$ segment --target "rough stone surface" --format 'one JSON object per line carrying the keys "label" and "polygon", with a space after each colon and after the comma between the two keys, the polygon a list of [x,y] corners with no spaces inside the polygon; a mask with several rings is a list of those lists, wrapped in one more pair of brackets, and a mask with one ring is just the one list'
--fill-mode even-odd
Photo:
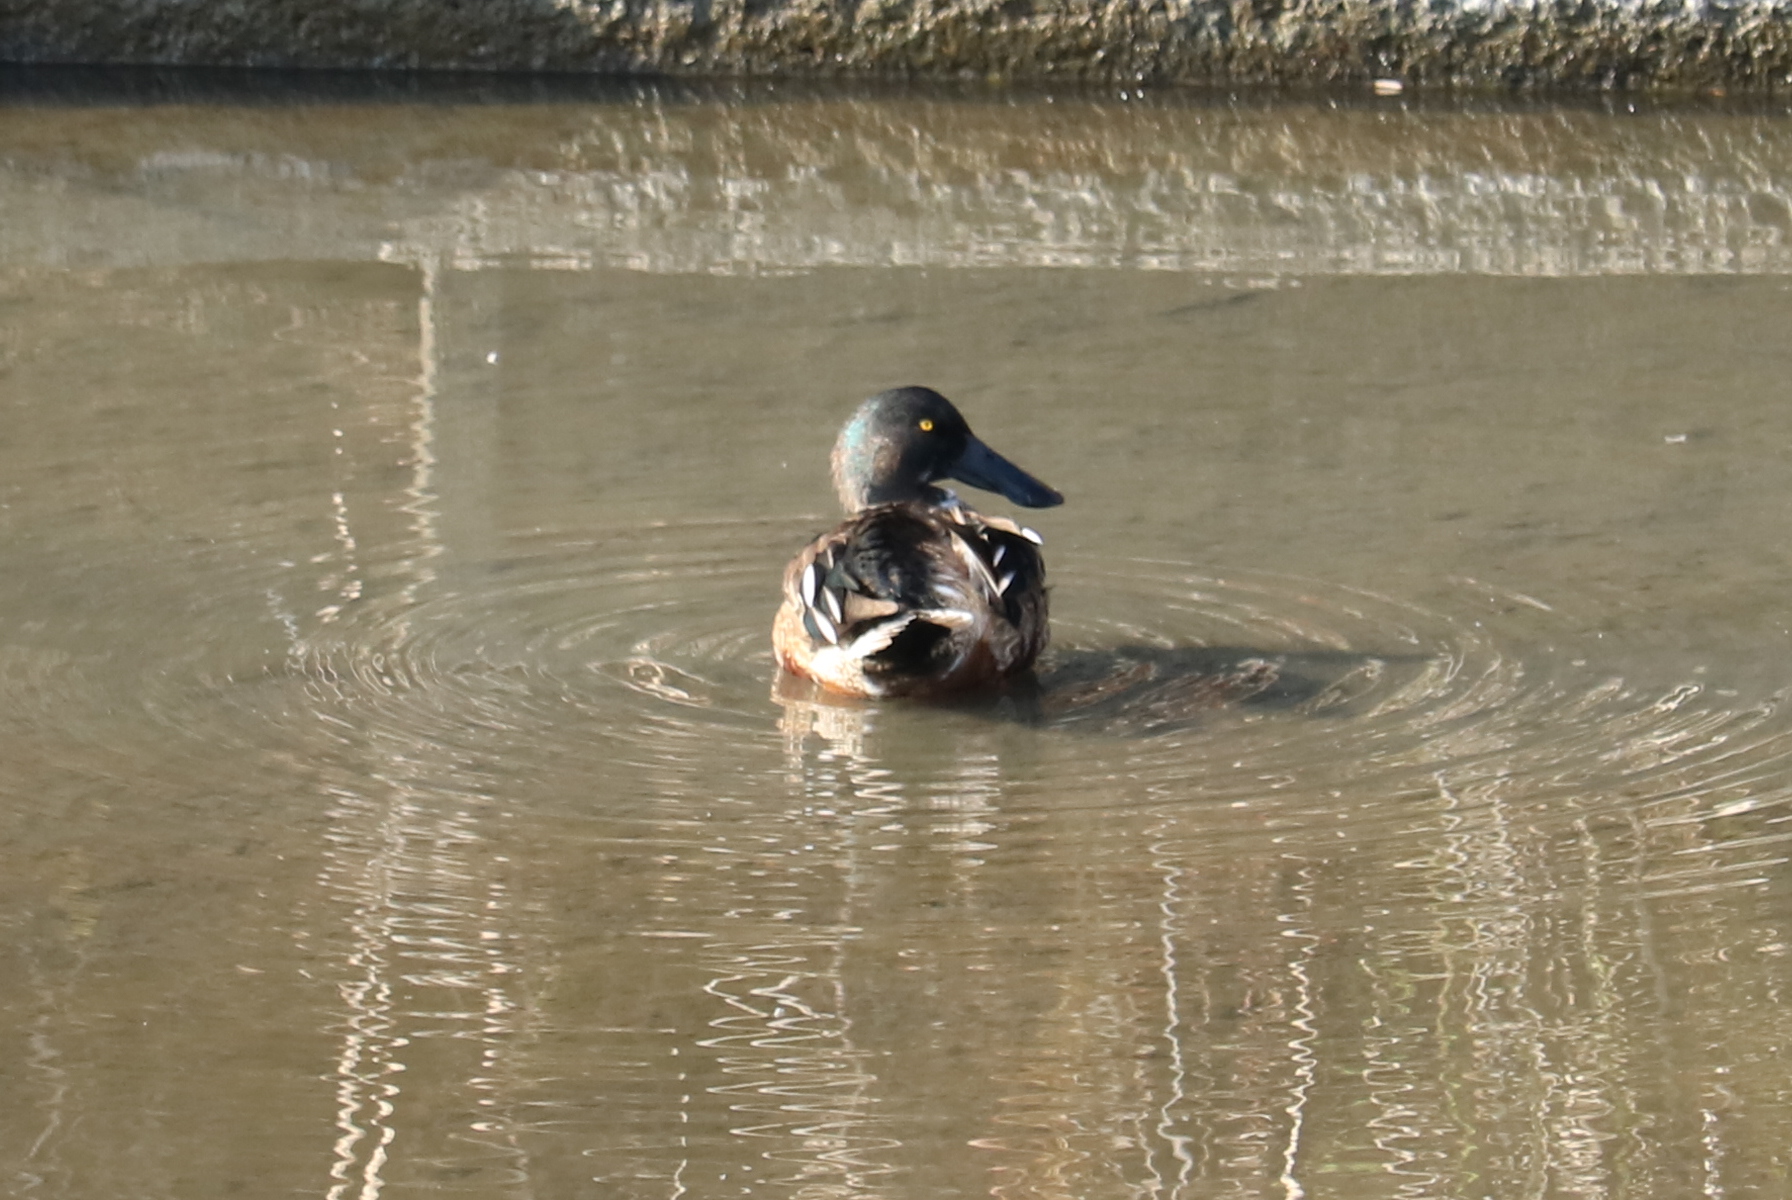
{"label": "rough stone surface", "polygon": [[976,77],[1113,84],[1339,84],[1396,76],[1412,86],[1772,90],[1792,86],[1792,0],[1270,0],[0,0],[0,60],[325,68],[413,68],[751,76]]}

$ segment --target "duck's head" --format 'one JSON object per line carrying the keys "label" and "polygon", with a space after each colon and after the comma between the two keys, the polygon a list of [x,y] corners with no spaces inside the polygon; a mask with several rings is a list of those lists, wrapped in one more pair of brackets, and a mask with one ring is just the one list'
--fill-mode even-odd
{"label": "duck's head", "polygon": [[843,504],[850,513],[883,503],[912,502],[938,503],[943,497],[934,481],[951,479],[1000,494],[1022,506],[1038,508],[1062,504],[1062,495],[995,452],[973,434],[961,414],[943,395],[924,387],[912,386],[887,390],[865,400],[843,428],[832,455],[833,479]]}

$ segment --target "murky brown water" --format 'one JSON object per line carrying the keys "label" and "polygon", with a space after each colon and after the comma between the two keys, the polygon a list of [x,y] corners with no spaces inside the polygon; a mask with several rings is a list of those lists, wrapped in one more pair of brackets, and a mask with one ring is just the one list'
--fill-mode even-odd
{"label": "murky brown water", "polygon": [[[0,108],[0,673],[0,1181],[14,1196],[1071,1197],[1783,1197],[1792,1171],[1792,711],[1789,257],[1792,124],[1771,116],[1116,106],[1092,101],[691,101],[646,93],[609,103]],[[782,561],[833,515],[824,459],[838,421],[869,390],[913,380],[945,389],[985,436],[1070,497],[1038,518],[1054,574],[1057,641],[1036,703],[950,709],[822,704],[775,694],[767,633]],[[1275,685],[1241,698],[1213,681],[1259,659],[1278,667]]]}

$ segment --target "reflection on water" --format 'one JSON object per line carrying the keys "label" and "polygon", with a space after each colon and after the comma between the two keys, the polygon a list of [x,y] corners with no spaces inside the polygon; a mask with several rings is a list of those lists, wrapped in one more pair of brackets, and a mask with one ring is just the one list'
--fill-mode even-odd
{"label": "reflection on water", "polygon": [[[129,233],[80,223],[141,185],[12,161],[13,187],[91,192],[0,272],[0,555],[1,1025],[14,1046],[0,1117],[6,1189],[21,1196],[264,1194],[927,1197],[1769,1196],[1784,1187],[1792,737],[1779,531],[1789,507],[1783,293],[1765,234],[1750,279],[1603,277],[1636,243],[1566,259],[1579,279],[1319,277],[1310,258],[1245,290],[1199,273],[989,268],[685,275],[454,256],[421,235],[334,257],[297,229],[290,254],[107,258]],[[951,707],[841,702],[775,678],[767,635],[783,560],[832,517],[824,456],[841,414],[873,388],[935,382],[1070,496],[1041,520],[1053,577],[1056,642],[1031,689]],[[344,108],[338,136],[289,109],[294,186],[356,122],[401,119]],[[148,196],[247,244],[258,207],[238,193],[206,211],[200,192]],[[670,202],[666,230],[688,250],[715,232]],[[452,180],[414,194],[463,199],[470,148]],[[356,165],[327,189],[356,210]],[[638,108],[637,122],[709,119]]]}
{"label": "reflection on water", "polygon": [[[1792,150],[1783,135],[1784,107],[1575,108],[1334,97],[1275,103],[1165,92],[1069,93],[1018,98],[1004,92],[818,94],[813,86],[454,79],[419,85],[429,103],[380,103],[378,84],[327,75],[310,85],[268,84],[265,102],[232,105],[204,87],[170,87],[145,109],[56,102],[0,106],[0,261],[71,268],[281,260],[443,262],[460,271],[528,262],[537,269],[756,274],[835,267],[1047,267],[1195,271],[1255,284],[1300,275],[1408,275],[1458,271],[1556,277],[1589,274],[1788,274],[1792,267]],[[1175,306],[1186,318],[1214,299],[1183,296]],[[492,103],[507,92],[538,95],[538,104]]]}

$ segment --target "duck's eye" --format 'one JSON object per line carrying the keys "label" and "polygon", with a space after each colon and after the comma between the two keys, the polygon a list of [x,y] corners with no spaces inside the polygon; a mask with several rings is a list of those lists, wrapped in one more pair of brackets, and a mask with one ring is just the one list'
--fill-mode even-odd
{"label": "duck's eye", "polygon": [[931,432],[934,428],[934,421],[930,418],[921,418],[918,423],[919,429],[924,432]]}

